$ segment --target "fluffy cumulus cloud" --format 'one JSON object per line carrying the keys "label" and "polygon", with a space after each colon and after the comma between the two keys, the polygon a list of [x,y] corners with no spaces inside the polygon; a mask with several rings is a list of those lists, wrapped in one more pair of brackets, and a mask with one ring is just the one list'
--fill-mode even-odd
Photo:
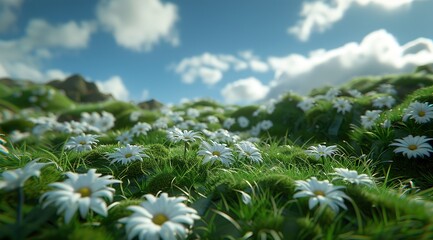
{"label": "fluffy cumulus cloud", "polygon": [[101,92],[109,94],[112,94],[112,96],[119,100],[128,101],[129,99],[129,92],[123,82],[122,78],[118,76],[113,76],[108,79],[109,80],[103,81],[96,81],[96,84]]}
{"label": "fluffy cumulus cloud", "polygon": [[204,53],[200,55],[182,59],[179,63],[174,64],[172,68],[176,73],[180,75],[183,82],[189,84],[193,83],[197,80],[201,80],[205,85],[213,85],[219,82],[223,77],[224,73],[230,70],[237,71],[241,71],[250,70],[254,72],[266,72],[269,70],[269,66],[267,62],[261,61],[259,57],[253,55],[252,51],[246,51],[238,53],[238,56],[226,54],[218,54]]}
{"label": "fluffy cumulus cloud", "polygon": [[158,0],[101,0],[97,7],[97,17],[102,26],[108,31],[112,33],[117,44],[129,49],[137,51],[149,51],[158,43],[163,39],[173,45],[178,45],[179,41],[174,24],[178,21],[178,12],[175,4]]}
{"label": "fluffy cumulus cloud", "polygon": [[253,77],[250,77],[245,79],[241,79],[234,82],[228,84],[221,90],[221,94],[227,103],[246,103],[260,100],[266,97],[269,91],[269,87],[265,85],[259,80]]}
{"label": "fluffy cumulus cloud", "polygon": [[10,27],[14,25],[17,19],[16,11],[19,9],[22,3],[22,0],[1,0],[0,3],[0,33],[6,31],[10,29]]}
{"label": "fluffy cumulus cloud", "polygon": [[336,86],[358,76],[391,74],[394,73],[411,72],[418,66],[433,63],[433,42],[431,39],[419,38],[405,44],[400,45],[394,36],[384,30],[378,30],[369,34],[359,43],[354,42],[348,43],[338,48],[328,50],[320,49],[312,52],[307,56],[295,54],[291,54],[283,57],[269,57],[268,61],[275,73],[276,79],[271,82],[268,97],[275,97],[282,93],[292,90],[299,93],[304,94],[308,93],[312,88],[324,86],[324,84]]}
{"label": "fluffy cumulus cloud", "polygon": [[300,41],[307,41],[312,33],[316,31],[323,32],[328,29],[331,28],[334,23],[340,21],[344,16],[348,9],[354,6],[360,6],[364,7],[369,6],[374,6],[379,7],[387,11],[393,10],[410,5],[415,0],[325,0],[327,1],[319,0],[303,3],[300,15],[301,19],[293,26],[288,29],[288,33],[295,35]]}
{"label": "fluffy cumulus cloud", "polygon": [[11,77],[25,79],[29,79],[37,81],[44,81],[54,79],[52,78],[60,79],[64,78],[67,74],[57,69],[50,69],[43,72],[40,68],[41,62],[52,57],[52,48],[61,49],[79,49],[86,48],[90,40],[92,33],[96,31],[96,27],[95,23],[86,21],[78,22],[72,21],[60,24],[52,24],[40,19],[32,19],[28,24],[25,31],[25,35],[18,39],[6,40],[0,40],[0,64],[3,69],[0,74]]}

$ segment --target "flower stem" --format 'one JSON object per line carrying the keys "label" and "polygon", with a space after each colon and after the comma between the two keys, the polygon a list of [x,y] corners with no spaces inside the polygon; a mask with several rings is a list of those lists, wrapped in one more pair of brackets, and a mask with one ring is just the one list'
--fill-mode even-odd
{"label": "flower stem", "polygon": [[22,213],[24,202],[24,191],[23,187],[20,187],[17,189],[18,193],[18,203],[17,208],[16,225],[17,229],[16,233],[17,235],[17,239],[22,239],[21,232],[23,232],[19,229],[22,229],[23,211]]}
{"label": "flower stem", "polygon": [[187,142],[185,142],[184,145],[184,161],[186,161],[186,156],[187,146]]}

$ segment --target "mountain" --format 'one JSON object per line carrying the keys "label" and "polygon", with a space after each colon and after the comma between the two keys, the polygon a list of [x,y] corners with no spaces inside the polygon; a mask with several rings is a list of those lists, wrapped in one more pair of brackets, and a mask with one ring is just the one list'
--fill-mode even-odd
{"label": "mountain", "polygon": [[113,98],[112,94],[107,94],[101,93],[95,83],[86,81],[81,75],[76,74],[69,77],[63,81],[58,80],[54,80],[46,84],[49,86],[51,86],[64,92],[67,97],[76,102],[86,103],[93,102],[100,102],[108,100]]}

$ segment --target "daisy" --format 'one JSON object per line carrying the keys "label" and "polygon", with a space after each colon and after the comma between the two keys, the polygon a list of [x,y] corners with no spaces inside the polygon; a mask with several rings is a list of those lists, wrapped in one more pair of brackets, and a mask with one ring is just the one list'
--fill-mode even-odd
{"label": "daisy", "polygon": [[197,214],[196,210],[185,205],[183,201],[188,200],[184,197],[168,197],[168,193],[162,193],[158,198],[151,194],[146,194],[144,197],[148,200],[143,202],[138,206],[130,206],[126,209],[133,211],[134,213],[128,217],[123,218],[118,221],[125,224],[126,231],[129,239],[132,239],[136,237],[140,240],[151,239],[161,239],[165,240],[186,239],[190,231],[189,230],[193,225],[195,220],[200,218]]}
{"label": "daisy", "polygon": [[428,102],[421,103],[417,101],[415,101],[409,105],[405,112],[405,114],[403,117],[403,121],[407,121],[408,118],[414,119],[416,123],[426,123],[430,121],[433,117],[433,104],[429,104]]}
{"label": "daisy", "polygon": [[394,143],[390,144],[390,146],[394,146],[398,147],[393,151],[396,153],[402,153],[402,154],[410,159],[410,158],[415,157],[413,158],[419,157],[423,158],[426,156],[430,156],[430,152],[433,152],[433,148],[432,147],[428,142],[428,141],[433,140],[432,138],[428,138],[425,136],[414,136],[410,135],[401,139],[396,139]]}
{"label": "daisy", "polygon": [[248,118],[244,117],[245,116],[242,116],[238,117],[237,121],[238,123],[241,128],[244,128],[248,127],[249,123],[249,122]]}
{"label": "daisy", "polygon": [[143,122],[138,122],[131,128],[131,132],[134,136],[147,135],[148,131],[149,131],[153,128],[152,127],[150,124]]}
{"label": "daisy", "polygon": [[381,111],[379,110],[367,110],[364,115],[361,116],[361,125],[366,129],[370,129],[374,125],[376,121],[380,116]]}
{"label": "daisy", "polygon": [[209,136],[210,139],[217,142],[221,142],[229,144],[237,141],[239,138],[237,135],[233,134],[227,130],[225,129],[218,129]]}
{"label": "daisy", "polygon": [[394,87],[393,85],[389,84],[381,84],[378,89],[379,92],[384,93],[390,94],[393,95],[397,94],[397,92]]}
{"label": "daisy", "polygon": [[384,107],[390,108],[395,104],[396,100],[391,96],[382,96],[373,100],[373,107],[381,108],[385,108]]}
{"label": "daisy", "polygon": [[212,124],[215,123],[219,123],[219,119],[215,116],[210,115],[210,116],[207,117],[207,121]]}
{"label": "daisy", "polygon": [[314,108],[315,100],[312,98],[306,98],[304,99],[297,104],[297,107],[301,109],[305,112],[306,112],[312,108],[313,106]]}
{"label": "daisy", "polygon": [[308,155],[313,157],[317,160],[321,158],[322,157],[329,157],[333,155],[337,152],[337,147],[336,145],[326,146],[320,144],[316,146],[311,146],[305,151]]}
{"label": "daisy", "polygon": [[365,185],[369,186],[373,185],[373,181],[372,180],[368,175],[364,174],[358,174],[358,172],[354,170],[349,170],[346,168],[334,168],[335,172],[331,174],[336,175],[338,175],[338,177],[333,178],[333,182],[335,180],[341,179],[341,180],[349,182],[353,184],[360,185]]}
{"label": "daisy", "polygon": [[186,143],[190,143],[194,142],[198,139],[201,139],[200,135],[199,137],[199,132],[184,130],[183,131],[175,127],[170,130],[167,131],[167,133],[169,140],[175,143],[182,141],[182,142]]}
{"label": "daisy", "polygon": [[216,161],[220,161],[225,165],[227,166],[231,164],[233,160],[233,155],[231,149],[227,147],[226,146],[225,144],[221,144],[210,140],[210,143],[206,142],[202,142],[201,146],[198,152],[199,157],[200,156],[204,156],[203,163],[204,164],[208,162],[214,163]]}
{"label": "daisy", "polygon": [[33,176],[38,177],[40,176],[41,171],[40,171],[43,167],[52,163],[53,162],[47,163],[37,163],[38,159],[36,159],[28,163],[22,168],[20,168],[12,170],[8,170],[4,171],[1,175],[3,179],[4,180],[0,180],[0,189],[11,190],[16,189],[20,187],[23,187],[25,182],[28,179]]}
{"label": "daisy", "polygon": [[268,120],[264,120],[259,123],[261,129],[266,131],[270,129],[273,125],[272,121]]}
{"label": "daisy", "polygon": [[350,95],[355,98],[358,98],[362,96],[362,93],[359,91],[355,89],[352,89],[347,91],[349,95]]}
{"label": "daisy", "polygon": [[114,127],[115,121],[115,117],[111,113],[103,111],[101,114],[100,118],[98,120],[93,126],[97,127],[101,132],[105,132]]}
{"label": "daisy", "polygon": [[344,113],[349,112],[351,112],[350,111],[352,107],[351,103],[346,99],[340,98],[338,98],[333,101],[333,107],[336,108],[338,113],[346,114]]}
{"label": "daisy", "polygon": [[191,118],[196,118],[200,116],[200,114],[199,110],[198,110],[194,108],[191,108],[187,109],[186,115]]}
{"label": "daisy", "polygon": [[234,118],[229,118],[225,119],[223,123],[223,127],[226,129],[230,129],[232,125],[234,125],[236,121]]}
{"label": "daisy", "polygon": [[128,144],[132,142],[133,135],[131,131],[126,131],[122,133],[116,137],[116,141],[117,140],[119,144],[123,144],[124,145]]}
{"label": "daisy", "polygon": [[125,147],[117,148],[114,149],[117,150],[113,153],[107,153],[106,155],[109,159],[113,160],[109,163],[112,164],[116,162],[119,162],[124,165],[134,161],[143,161],[143,157],[149,158],[149,156],[141,152],[145,150],[142,146],[132,145],[127,144]]}
{"label": "daisy", "polygon": [[255,125],[257,126],[253,126],[249,131],[249,133],[252,134],[250,135],[255,137],[259,136],[262,129],[260,125]]}
{"label": "daisy", "polygon": [[160,118],[156,120],[152,125],[153,128],[158,129],[164,129],[168,128],[168,120],[165,118]]}
{"label": "daisy", "polygon": [[236,149],[237,148],[239,155],[239,157],[243,159],[247,159],[253,162],[257,162],[255,163],[262,162],[263,160],[261,154],[258,148],[255,147],[253,143],[247,141],[243,141],[235,145]]}
{"label": "daisy", "polygon": [[109,199],[110,203],[113,199],[114,188],[108,187],[107,185],[121,182],[120,180],[112,179],[114,176],[108,175],[101,177],[101,174],[96,173],[96,169],[90,169],[87,173],[79,174],[71,172],[67,172],[66,175],[69,178],[62,182],[59,182],[48,184],[56,190],[54,190],[47,192],[42,195],[40,200],[43,201],[43,207],[50,205],[55,205],[58,209],[57,213],[65,213],[65,223],[69,223],[76,211],[79,210],[81,218],[85,218],[90,210],[92,210],[98,214],[107,217],[107,207],[105,199]]}
{"label": "daisy", "polygon": [[332,88],[328,90],[324,97],[326,97],[324,98],[330,101],[334,100],[338,95],[340,95],[341,92],[339,92],[341,91],[335,88]]}
{"label": "daisy", "polygon": [[89,135],[83,134],[82,135],[71,137],[65,145],[65,149],[69,149],[74,150],[78,152],[89,151],[92,149],[92,145],[96,145],[99,140],[96,139],[97,136],[93,135]]}
{"label": "daisy", "polygon": [[131,111],[130,118],[129,116],[130,121],[134,122],[138,121],[139,117],[141,116],[141,112],[139,111],[133,111],[132,113]]}
{"label": "daisy", "polygon": [[321,206],[329,206],[334,212],[338,213],[340,208],[347,209],[344,203],[344,198],[348,199],[349,197],[343,192],[339,189],[344,189],[344,186],[335,186],[327,180],[322,181],[318,181],[315,176],[306,181],[298,180],[294,183],[297,185],[295,190],[299,192],[294,194],[293,198],[298,198],[309,197],[309,208],[310,210],[319,204]]}

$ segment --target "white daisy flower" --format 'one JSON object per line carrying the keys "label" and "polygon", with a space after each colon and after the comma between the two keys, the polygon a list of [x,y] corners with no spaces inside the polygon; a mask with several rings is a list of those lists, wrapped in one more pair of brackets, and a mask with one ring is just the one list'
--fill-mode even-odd
{"label": "white daisy flower", "polygon": [[354,170],[349,170],[346,168],[335,168],[334,171],[333,175],[338,175],[338,177],[333,178],[333,182],[335,180],[341,179],[341,180],[349,182],[353,184],[360,185],[365,185],[369,186],[373,185],[373,181],[372,180],[368,175],[364,174],[358,174],[358,172]]}
{"label": "white daisy flower", "polygon": [[78,152],[89,151],[92,149],[92,145],[96,145],[99,140],[95,139],[98,137],[95,135],[90,135],[82,134],[82,135],[71,137],[65,145],[65,149],[72,150],[74,150]]}
{"label": "white daisy flower", "polygon": [[219,119],[215,116],[210,115],[210,116],[207,117],[207,121],[212,124],[213,123],[219,123]]}
{"label": "white daisy flower", "polygon": [[241,128],[245,128],[248,127],[249,123],[249,122],[248,118],[244,117],[245,116],[241,116],[237,118],[237,122]]}
{"label": "white daisy flower", "polygon": [[131,132],[134,136],[147,135],[147,134],[152,128],[153,127],[149,124],[144,122],[138,122],[131,128]]}
{"label": "white daisy flower", "polygon": [[129,206],[127,209],[134,212],[131,216],[120,219],[119,221],[125,224],[126,231],[129,239],[132,239],[136,237],[140,240],[145,240],[149,239],[160,240],[158,239],[169,240],[184,239],[188,236],[190,229],[193,225],[195,220],[200,218],[197,214],[196,210],[185,205],[183,201],[188,200],[184,197],[168,197],[168,193],[162,193],[158,198],[151,194],[146,194],[144,197],[148,200],[143,202],[138,206]]}
{"label": "white daisy flower", "polygon": [[188,108],[186,114],[188,117],[192,118],[196,118],[200,116],[200,114],[199,110],[198,110],[194,108]]}
{"label": "white daisy flower", "polygon": [[250,135],[255,137],[259,136],[262,129],[260,125],[259,124],[257,125],[252,127],[249,131],[249,133],[252,134]]}
{"label": "white daisy flower", "polygon": [[311,146],[306,150],[305,151],[308,155],[313,157],[317,160],[321,158],[322,157],[329,157],[335,154],[337,151],[338,150],[336,145],[327,146],[319,144],[320,145],[315,146]]}
{"label": "white daisy flower", "polygon": [[47,192],[42,195],[40,200],[43,201],[43,207],[50,205],[55,205],[58,209],[57,213],[65,213],[65,223],[69,223],[76,211],[78,210],[82,218],[85,218],[90,210],[91,210],[105,217],[107,216],[107,207],[105,199],[109,199],[110,203],[113,199],[114,188],[108,187],[107,185],[121,182],[120,180],[112,179],[114,176],[108,175],[101,177],[101,174],[96,173],[96,169],[90,169],[87,173],[79,174],[71,172],[67,172],[66,175],[69,178],[62,182],[59,182],[48,184],[56,190],[54,190]]}
{"label": "white daisy flower", "polygon": [[239,157],[243,159],[247,159],[253,162],[262,162],[263,160],[260,152],[258,148],[255,147],[253,143],[247,141],[243,141],[235,145],[236,149],[237,148],[239,155]]}
{"label": "white daisy flower", "polygon": [[223,127],[226,129],[230,129],[236,122],[237,121],[233,118],[228,118],[226,119],[225,119],[223,123]]}
{"label": "white daisy flower", "polygon": [[336,89],[337,88],[332,88],[328,90],[324,97],[329,101],[333,101],[337,96],[341,94],[340,90]]}
{"label": "white daisy flower", "polygon": [[385,108],[390,108],[395,104],[396,100],[391,96],[381,96],[373,100],[373,107],[382,108],[387,107]]}
{"label": "white daisy flower", "polygon": [[210,139],[217,142],[220,142],[229,144],[238,141],[239,137],[225,129],[218,129],[209,136]]}
{"label": "white daisy flower", "polygon": [[170,130],[167,130],[167,133],[169,140],[175,143],[179,142],[190,143],[194,142],[198,139],[201,139],[199,132],[185,130],[181,130],[175,127]]}
{"label": "white daisy flower", "polygon": [[116,162],[119,162],[124,165],[134,161],[143,161],[143,157],[149,158],[147,157],[150,157],[146,154],[141,152],[145,150],[145,148],[144,147],[136,145],[131,145],[127,144],[125,147],[115,148],[115,152],[113,153],[107,153],[106,155],[109,159],[113,160],[109,163],[112,164]]}
{"label": "white daisy flower", "polygon": [[131,131],[126,131],[122,133],[116,137],[116,141],[117,140],[119,144],[124,144],[122,145],[130,144],[133,140],[133,135]]}
{"label": "white daisy flower", "polygon": [[367,110],[364,115],[361,116],[361,125],[366,129],[371,129],[371,127],[373,127],[376,121],[380,116],[381,111],[379,110]]}
{"label": "white daisy flower", "polygon": [[206,142],[202,142],[201,146],[198,152],[199,157],[200,156],[204,156],[203,163],[204,164],[208,162],[214,163],[216,161],[220,161],[225,165],[227,166],[231,164],[233,160],[233,155],[231,149],[227,147],[226,146],[225,144],[221,144],[210,140],[210,143]]}
{"label": "white daisy flower", "polygon": [[350,104],[349,100],[341,98],[336,98],[333,102],[333,107],[336,108],[338,113],[345,114],[346,112],[350,112],[350,111],[352,107],[351,102]]}
{"label": "white daisy flower", "polygon": [[130,118],[129,116],[130,121],[134,122],[138,121],[138,120],[142,113],[140,112],[142,111],[133,111],[132,113],[131,111]]}
{"label": "white daisy flower", "polygon": [[386,93],[392,95],[398,94],[397,93],[397,92],[394,87],[393,85],[389,84],[381,84],[378,89],[378,91],[382,93]]}
{"label": "white daisy flower", "polygon": [[403,121],[407,121],[408,118],[414,119],[416,123],[420,124],[429,122],[433,117],[433,104],[429,104],[428,102],[421,103],[417,101],[415,101],[409,105],[405,112],[405,114],[403,117]]}
{"label": "white daisy flower", "polygon": [[362,96],[362,93],[359,91],[355,89],[350,89],[352,90],[348,90],[349,95],[350,95],[355,98],[358,98]]}
{"label": "white daisy flower", "polygon": [[114,116],[111,113],[103,111],[99,120],[96,124],[95,127],[99,128],[102,132],[105,132],[114,127],[115,121],[116,120]]}
{"label": "white daisy flower", "polygon": [[41,172],[40,170],[45,166],[49,164],[52,164],[52,162],[48,163],[37,163],[38,159],[36,159],[28,163],[22,168],[20,168],[12,170],[8,170],[4,171],[1,175],[3,179],[4,180],[0,180],[0,189],[11,190],[13,190],[20,187],[23,187],[25,182],[28,179],[33,176],[38,177],[39,177]]}
{"label": "white daisy flower", "polygon": [[269,130],[273,125],[272,121],[268,120],[264,120],[259,123],[261,129],[265,131]]}
{"label": "white daisy flower", "polygon": [[340,208],[347,209],[344,203],[344,199],[350,199],[345,193],[340,190],[345,188],[342,186],[335,186],[327,180],[322,181],[318,181],[315,176],[306,181],[298,180],[295,182],[296,186],[296,191],[299,191],[293,195],[294,198],[298,198],[309,197],[309,210],[313,209],[316,205],[325,206],[329,206],[333,211],[338,213]]}
{"label": "white daisy flower", "polygon": [[301,109],[305,112],[306,112],[312,108],[313,106],[314,108],[315,100],[312,98],[305,98],[297,104],[297,107]]}
{"label": "white daisy flower", "polygon": [[398,147],[393,151],[396,153],[401,153],[405,156],[409,158],[415,158],[419,157],[424,158],[425,156],[429,157],[430,156],[430,152],[433,152],[433,148],[432,147],[428,142],[428,141],[433,140],[432,138],[428,138],[425,136],[414,136],[410,135],[401,139],[396,139],[394,143],[390,144],[390,146],[394,146]]}
{"label": "white daisy flower", "polygon": [[164,118],[160,118],[156,120],[152,125],[153,128],[158,129],[164,129],[168,128],[168,119]]}

